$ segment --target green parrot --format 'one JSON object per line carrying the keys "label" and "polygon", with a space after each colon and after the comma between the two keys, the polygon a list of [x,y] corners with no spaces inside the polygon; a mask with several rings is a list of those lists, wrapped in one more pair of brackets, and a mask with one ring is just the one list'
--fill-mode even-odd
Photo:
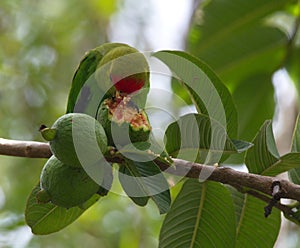
{"label": "green parrot", "polygon": [[137,105],[143,107],[146,101],[146,96],[149,89],[149,67],[146,59],[143,54],[134,48],[122,43],[105,43],[100,46],[87,52],[81,61],[74,75],[71,88],[68,99],[67,108],[67,113],[76,112],[86,112],[89,114],[94,115],[93,109],[90,114],[85,105],[98,91],[104,93],[99,97],[102,99],[95,99],[99,102],[99,106],[104,99],[114,96],[117,92],[121,94],[130,94],[144,87],[146,90],[136,97]]}
{"label": "green parrot", "polygon": [[67,109],[66,113],[70,113],[74,112],[74,108],[80,93],[84,89],[82,89],[84,85],[90,77],[92,77],[96,70],[98,66],[98,64],[107,53],[112,49],[122,46],[129,46],[122,43],[105,43],[98,47],[87,52],[80,62],[78,67],[76,70],[72,80],[72,83],[68,98]]}
{"label": "green parrot", "polygon": [[122,46],[123,47],[117,47],[109,51],[103,58],[99,63],[98,68],[101,68],[104,64],[108,70],[107,72],[111,82],[114,86],[114,88],[122,94],[130,94],[141,89],[145,84],[147,85],[149,81],[149,67],[146,59],[143,54],[136,49],[135,48]]}

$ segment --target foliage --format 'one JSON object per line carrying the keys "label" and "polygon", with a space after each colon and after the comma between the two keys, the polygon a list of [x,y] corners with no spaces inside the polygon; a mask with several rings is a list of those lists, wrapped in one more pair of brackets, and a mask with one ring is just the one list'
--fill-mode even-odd
{"label": "foliage", "polygon": [[[290,56],[296,48],[289,41],[289,36],[284,33],[271,19],[275,14],[282,13],[290,14],[285,12],[286,9],[291,8],[297,9],[297,1],[291,0],[278,0],[274,1],[270,0],[245,2],[239,0],[231,1],[222,1],[216,0],[208,3],[199,9],[199,13],[195,17],[195,21],[189,33],[188,51],[196,55],[210,65],[230,89],[239,113],[239,132],[240,138],[248,140],[252,138],[265,119],[268,119],[272,117],[274,110],[272,83],[271,79],[274,71],[282,67],[285,67],[294,56]],[[292,28],[296,24],[292,23]]]}
{"label": "foliage", "polygon": [[[100,198],[97,195],[93,196],[89,201],[84,207],[76,207],[69,209],[57,206],[51,203],[43,204],[39,204],[37,201],[36,195],[41,189],[38,183],[31,193],[27,202],[26,211],[27,212],[26,217],[26,221],[32,228],[32,232],[36,234],[48,234],[60,230],[71,223],[79,217],[88,207],[96,202]],[[62,216],[66,216],[63,219]]]}
{"label": "foliage", "polygon": [[[81,58],[86,51],[95,47],[107,40],[107,30],[109,19],[119,8],[115,1],[99,1],[91,0],[85,1],[69,0],[63,1],[57,0],[40,2],[29,0],[5,0],[0,2],[0,109],[0,137],[22,140],[43,140],[38,130],[42,123],[50,124],[65,112],[65,108],[73,74]],[[75,223],[62,232],[46,236],[33,236],[25,223],[24,212],[27,198],[38,179],[45,159],[32,159],[0,156],[1,171],[0,182],[0,233],[1,237],[0,246],[12,247],[17,241],[21,247],[65,247],[88,246],[95,247],[101,243],[105,247],[128,247],[128,243],[134,245],[140,240],[152,248],[157,242],[152,238],[158,235],[159,220],[162,219],[151,204],[147,209],[134,206],[127,198],[111,195],[111,200],[101,200],[101,206],[97,204],[89,210]],[[112,227],[111,223],[117,223],[118,227]],[[117,187],[116,191],[122,191]],[[134,225],[131,224],[134,217]]]}
{"label": "foliage", "polygon": [[[292,151],[284,155],[279,155],[274,139],[271,119],[274,112],[272,77],[277,68],[286,68],[295,82],[299,84],[299,35],[299,2],[293,0],[221,1],[203,1],[195,13],[187,42],[187,52],[175,51],[159,51],[151,55],[167,65],[173,74],[174,94],[190,98],[199,113],[182,116],[169,125],[165,133],[166,151],[155,155],[169,166],[168,155],[188,160],[207,164],[236,162],[245,164],[250,173],[272,176],[288,171],[292,181],[299,184],[299,119],[294,132]],[[107,197],[101,197],[101,202],[96,195],[82,208],[76,207],[67,211],[52,204],[38,204],[33,196],[38,187],[34,188],[28,199],[25,219],[35,234],[48,234],[64,228],[80,216],[77,223],[62,231],[67,237],[96,235],[95,239],[87,238],[92,246],[103,241],[103,247],[127,246],[137,247],[142,243],[153,245],[145,233],[150,226],[155,226],[151,231],[153,236],[157,235],[160,221],[164,218],[159,237],[159,247],[209,247],[225,245],[229,247],[273,247],[277,238],[281,221],[280,211],[275,208],[267,219],[262,216],[265,203],[247,193],[243,194],[236,190],[214,182],[201,182],[189,179],[184,181],[181,189],[177,187],[171,190],[173,201],[170,208],[171,195],[168,189],[157,195],[150,192],[157,189],[157,181],[144,182],[141,178],[158,174],[160,170],[154,162],[139,163],[129,159],[124,166],[120,166],[119,171],[136,178],[135,183],[140,192],[147,193],[153,201],[148,201],[149,197],[131,197],[133,202],[146,208],[135,207],[126,200],[121,200],[110,192]],[[12,118],[1,123],[0,135],[21,139],[41,139],[36,133],[31,133],[32,125],[39,127],[41,119],[44,123],[51,122],[64,112],[64,106],[68,105],[68,112],[72,112],[74,105],[67,103],[66,93],[70,85],[55,82],[69,82],[75,65],[84,52],[104,42],[105,38],[93,39],[95,27],[91,21],[99,16],[95,9],[103,13],[103,22],[107,22],[106,6],[101,6],[92,0],[85,3],[63,3],[64,8],[74,7],[63,26],[56,25],[51,32],[46,28],[48,19],[37,22],[38,11],[30,18],[25,18],[24,27],[14,34],[7,34],[0,38],[1,42],[10,43],[9,48],[0,50],[6,59],[0,67],[1,82],[9,79],[11,87],[4,86],[1,90],[6,93],[4,97],[0,96],[1,108],[0,117],[12,114]],[[17,170],[19,175],[26,174],[22,183],[8,182],[9,186],[4,190],[19,195],[28,195],[30,188],[37,180],[43,161],[28,161],[39,165],[35,170],[23,160],[9,161],[4,157],[0,162],[7,165],[7,178],[11,177]],[[2,28],[12,30],[22,22],[22,15],[10,22],[11,15],[0,14],[5,24]],[[5,208],[18,213],[23,210],[24,196],[15,205],[14,198],[9,196]],[[122,192],[121,186],[129,196],[126,180],[116,174],[114,168],[114,178],[118,177],[122,185],[113,184],[113,189]],[[291,20],[291,30],[286,30],[275,21],[286,16]],[[37,5],[50,19],[59,21],[59,14],[46,12],[47,3]],[[150,158],[141,146],[138,153],[130,146],[127,150],[127,154]],[[74,95],[70,92],[69,99],[77,99],[78,93],[84,86],[79,78]],[[31,244],[52,244],[50,239],[34,237]],[[88,23],[77,21],[84,18],[81,9],[87,9],[92,15]],[[148,219],[142,218],[143,214],[154,209],[148,205],[158,207],[161,214],[167,212],[165,218],[156,212],[148,213]],[[53,235],[62,247],[69,242],[59,233]],[[286,216],[291,222],[300,223],[297,204],[294,216]],[[174,179],[162,176],[158,187],[163,187]],[[15,228],[25,224],[20,218],[8,227]],[[29,6],[21,3],[23,14],[29,12]],[[91,228],[91,223],[101,229],[100,233]],[[77,246],[81,239],[77,237],[71,242]],[[69,40],[75,38],[76,43],[71,47]],[[24,103],[14,109],[16,101]],[[132,223],[131,218],[137,214],[136,222]],[[179,64],[174,63],[174,57],[180,60]],[[126,154],[121,152],[118,157],[124,158]],[[215,92],[207,86],[213,84]],[[4,7],[11,11],[6,1]],[[249,189],[238,189],[244,193]],[[20,121],[25,115],[27,121]],[[201,139],[195,143],[197,135]],[[22,169],[21,163],[27,164]],[[139,233],[129,238],[135,232]],[[23,39],[28,43],[22,44]]]}
{"label": "foliage", "polygon": [[[143,155],[143,148],[138,158],[132,160],[124,157],[124,161],[119,163],[119,180],[124,190],[136,205],[143,206],[147,204],[149,197],[153,199],[162,214],[168,212],[161,231],[160,242],[160,247],[180,247],[188,245],[192,247],[199,247],[207,245],[216,246],[226,243],[230,246],[239,246],[244,247],[247,243],[245,238],[250,231],[253,237],[259,237],[260,233],[255,232],[256,228],[249,221],[254,210],[263,204],[258,200],[246,194],[237,207],[242,210],[236,218],[232,217],[236,214],[232,196],[226,187],[217,183],[200,183],[194,180],[187,180],[169,211],[170,197],[168,189],[164,190],[167,184],[163,176],[154,161],[138,162]],[[211,69],[202,66],[201,61],[183,52],[161,51],[153,55],[161,59],[169,65],[176,60],[161,55],[174,53],[180,59],[184,59],[182,63],[176,62],[177,67],[171,67],[181,81],[186,82],[187,90],[191,92],[191,96],[198,110],[204,109],[206,114],[189,114],[182,117],[177,121],[171,124],[167,130],[165,135],[167,139],[166,150],[163,154],[170,154],[174,157],[184,158],[190,161],[212,164],[219,162],[222,156],[246,151],[245,162],[250,172],[258,174],[275,176],[291,169],[299,167],[299,154],[292,153],[279,157],[276,147],[270,122],[266,122],[253,140],[253,146],[249,143],[243,141],[231,140],[229,133],[238,126],[234,122],[224,127],[222,118],[225,118],[225,125],[235,111],[229,91],[219,91],[225,105],[224,111],[229,113],[226,121],[226,113],[216,111],[212,112],[195,90],[197,86],[188,84],[194,79],[184,77],[195,74],[200,76],[199,81],[203,82],[207,77],[215,87],[222,88],[220,82],[214,75]],[[269,246],[274,245],[280,225],[280,211],[274,211],[269,221],[256,215],[256,225],[264,227],[268,235],[264,239],[264,245]],[[34,229],[37,234],[43,234],[48,224],[39,223],[40,216],[33,216],[40,204],[30,203],[31,199],[28,204],[34,206],[33,210],[27,207],[27,222],[33,229],[38,221],[40,230]],[[72,211],[54,213],[50,207],[49,212],[56,221],[54,227],[67,225],[65,220],[73,219],[80,216],[80,214],[74,215]],[[214,213],[217,220],[208,223],[207,218]],[[81,64],[78,70],[83,73],[89,68],[85,63],[81,70]],[[84,87],[81,81],[77,81],[72,87]],[[223,238],[214,234],[219,232],[224,233]],[[186,209],[186,203],[191,210],[186,212],[181,209]],[[181,73],[176,70],[182,67],[186,69]],[[156,177],[161,175],[154,181],[146,179]],[[186,220],[184,216],[185,212],[190,214]],[[196,70],[187,70],[195,65]],[[218,109],[216,104],[213,104],[213,110]],[[72,90],[68,98],[72,100]],[[99,96],[99,103],[103,100]],[[226,205],[226,210],[221,205]],[[179,221],[183,217],[183,223]],[[162,192],[157,194],[151,192]],[[134,148],[131,153],[135,153]],[[122,157],[122,152],[118,156]],[[154,155],[153,160],[158,155]]]}

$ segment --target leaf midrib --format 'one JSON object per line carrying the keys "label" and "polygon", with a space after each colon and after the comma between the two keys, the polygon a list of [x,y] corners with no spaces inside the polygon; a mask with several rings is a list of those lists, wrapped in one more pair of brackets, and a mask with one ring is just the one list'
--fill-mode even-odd
{"label": "leaf midrib", "polygon": [[193,248],[195,243],[196,238],[198,231],[199,224],[200,222],[200,218],[202,213],[203,207],[205,200],[207,185],[206,183],[203,183],[202,186],[199,208],[197,213],[197,217],[194,230],[193,231],[193,235],[191,241],[190,248]]}
{"label": "leaf midrib", "polygon": [[137,169],[136,173],[133,169],[132,170],[130,166],[125,165],[128,170],[131,174],[132,175],[137,179],[136,181],[140,188],[143,190],[146,195],[150,195],[149,194],[147,187],[146,188],[144,184],[143,184],[141,180],[143,179],[139,178],[143,176],[141,174]]}
{"label": "leaf midrib", "polygon": [[245,197],[243,203],[243,207],[240,215],[239,222],[237,227],[236,236],[236,241],[238,240],[240,229],[242,225],[243,219],[245,214],[247,202],[248,194],[245,194]]}
{"label": "leaf midrib", "polygon": [[[284,160],[285,154],[283,157],[278,158],[278,160],[270,166],[267,168],[261,173],[260,174],[265,176],[269,176],[270,174],[268,173],[274,169],[275,167],[275,170],[277,166],[280,165],[284,167],[288,167],[289,166],[293,168],[300,168],[296,166],[294,166],[292,165],[299,164],[291,161],[286,161]],[[289,153],[285,155],[295,154],[300,154],[296,152],[297,153]],[[284,170],[286,171],[290,169],[289,167],[288,169]],[[278,174],[279,174],[283,172],[279,172]]]}
{"label": "leaf midrib", "polygon": [[281,41],[277,41],[279,42],[273,44],[272,46],[264,47],[262,49],[258,49],[254,52],[250,53],[249,52],[247,56],[243,56],[239,59],[234,60],[234,62],[233,62],[229,64],[229,63],[225,66],[219,67],[214,69],[218,72],[219,75],[223,74],[223,75],[227,73],[229,71],[236,67],[236,65],[244,63],[246,61],[253,60],[253,58],[259,57],[262,53],[262,51],[266,52],[273,51],[277,51],[278,48],[282,46],[282,45]]}
{"label": "leaf midrib", "polygon": [[32,226],[32,228],[36,227],[38,225],[43,221],[50,215],[59,207],[57,206],[53,206],[51,210],[46,213],[48,214],[44,215],[42,215],[44,216]]}
{"label": "leaf midrib", "polygon": [[[259,173],[260,174],[266,176],[267,176],[269,171],[272,171],[275,167],[276,169],[276,166],[282,162],[282,159],[279,158],[277,161],[265,169],[263,172]],[[280,174],[279,172],[278,174]]]}
{"label": "leaf midrib", "polygon": [[199,51],[200,50],[206,50],[214,45],[214,43],[218,42],[225,39],[223,38],[227,36],[235,30],[250,22],[260,15],[261,12],[265,12],[265,9],[270,10],[273,5],[274,7],[274,5],[273,1],[269,3],[261,6],[261,8],[257,9],[257,8],[253,11],[246,15],[242,15],[241,18],[235,19],[237,20],[231,24],[233,25],[228,25],[227,28],[226,28],[219,32],[216,32],[208,38],[207,38],[203,44],[203,45],[198,46]]}

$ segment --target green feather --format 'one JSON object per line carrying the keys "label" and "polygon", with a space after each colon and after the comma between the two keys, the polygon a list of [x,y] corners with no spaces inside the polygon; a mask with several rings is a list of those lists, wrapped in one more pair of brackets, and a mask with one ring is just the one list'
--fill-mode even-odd
{"label": "green feather", "polygon": [[128,45],[121,43],[106,43],[94,49],[93,49],[86,53],[86,54],[82,59],[75,73],[73,78],[71,87],[68,98],[67,109],[66,113],[70,113],[74,112],[74,108],[77,102],[77,100],[82,89],[87,81],[95,72],[98,66],[98,65],[104,56],[111,50],[117,47],[122,46],[128,46]]}

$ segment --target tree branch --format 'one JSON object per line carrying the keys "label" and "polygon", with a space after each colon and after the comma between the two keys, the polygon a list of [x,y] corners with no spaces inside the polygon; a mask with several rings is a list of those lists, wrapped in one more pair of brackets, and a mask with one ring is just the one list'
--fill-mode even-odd
{"label": "tree branch", "polygon": [[210,176],[206,179],[219,182],[233,186],[235,188],[244,188],[245,190],[250,189],[258,191],[267,195],[272,196],[272,186],[275,181],[279,182],[281,186],[281,198],[285,198],[300,201],[300,185],[297,185],[285,180],[274,177],[266,176],[255,174],[237,171],[233,169],[226,167],[214,167],[191,162],[179,159],[173,159],[174,163],[174,167],[167,167],[164,163],[157,162],[162,170],[168,169],[169,173],[181,176],[185,175],[186,177],[193,178],[201,178],[200,174],[204,171],[210,172]]}
{"label": "tree branch", "polygon": [[[173,159],[174,163],[171,167],[159,160],[154,161],[164,171],[166,171],[171,174],[191,178],[197,178],[201,180],[209,180],[219,182],[230,185],[239,190],[243,189],[245,193],[250,189],[273,197],[272,186],[275,181],[279,183],[281,187],[280,197],[300,201],[300,185],[297,185],[285,180],[274,177],[265,176],[237,171],[233,169],[225,167],[217,167],[200,164],[178,159]],[[29,141],[19,141],[0,138],[0,155],[4,155],[34,158],[48,158],[51,156],[51,152],[48,143]],[[109,158],[109,162],[121,162],[119,157],[115,158]]]}
{"label": "tree branch", "polygon": [[0,138],[0,155],[5,155],[22,157],[35,158],[49,158],[52,154],[49,147],[48,143],[31,141],[25,141],[11,140]]}

